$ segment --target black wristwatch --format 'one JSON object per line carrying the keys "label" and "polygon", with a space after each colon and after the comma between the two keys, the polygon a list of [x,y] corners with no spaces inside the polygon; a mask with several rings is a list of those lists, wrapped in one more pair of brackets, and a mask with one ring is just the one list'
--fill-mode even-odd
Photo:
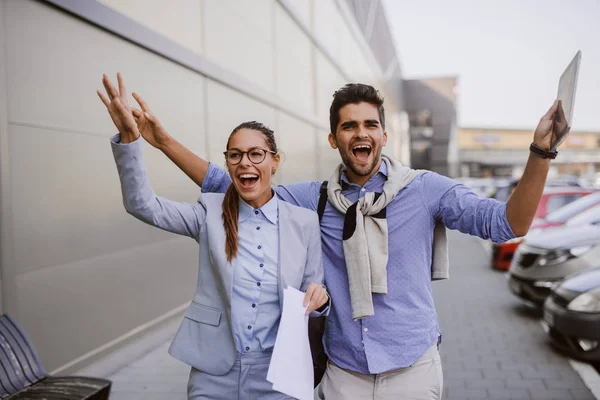
{"label": "black wristwatch", "polygon": [[555,159],[558,153],[557,149],[553,151],[549,150],[546,150],[538,146],[534,143],[532,142],[530,146],[530,151],[537,156],[541,157],[542,158]]}

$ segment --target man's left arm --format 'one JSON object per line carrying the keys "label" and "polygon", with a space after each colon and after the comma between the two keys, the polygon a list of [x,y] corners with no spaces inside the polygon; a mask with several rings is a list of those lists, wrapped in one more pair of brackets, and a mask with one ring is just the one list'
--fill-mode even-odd
{"label": "man's left arm", "polygon": [[[424,174],[423,179],[423,188],[424,200],[435,218],[441,219],[448,228],[457,230],[499,243],[504,242],[518,236],[526,235],[533,220],[544,188],[549,167],[550,159],[531,153],[526,168],[517,187],[507,203],[499,202],[493,199],[481,198],[464,186],[459,184],[452,180],[436,174]],[[548,151],[557,139],[557,132],[563,132],[567,126],[561,104],[557,100],[541,119],[535,131],[533,143],[540,149]]]}
{"label": "man's left arm", "polygon": [[[550,158],[545,158],[531,152],[525,170],[518,184],[506,205],[506,217],[512,229],[516,236],[522,236],[526,235],[533,220],[543,192],[550,164]],[[558,135],[568,128],[561,102],[557,100],[541,119],[534,133],[533,144],[543,151],[548,151],[558,140]]]}

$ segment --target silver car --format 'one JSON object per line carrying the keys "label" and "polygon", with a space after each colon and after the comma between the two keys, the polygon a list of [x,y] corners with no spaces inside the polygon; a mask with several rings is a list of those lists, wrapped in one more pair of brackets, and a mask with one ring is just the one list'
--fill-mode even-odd
{"label": "silver car", "polygon": [[600,259],[600,206],[595,206],[574,217],[563,226],[547,229],[526,239],[518,248],[512,261],[508,276],[508,283],[510,291],[522,300],[541,306],[549,295],[553,284],[571,274],[597,266]]}

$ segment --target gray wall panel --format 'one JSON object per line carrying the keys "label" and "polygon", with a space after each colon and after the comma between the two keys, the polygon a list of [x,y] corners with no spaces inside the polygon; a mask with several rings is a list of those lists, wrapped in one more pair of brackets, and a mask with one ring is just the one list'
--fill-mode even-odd
{"label": "gray wall panel", "polygon": [[192,298],[197,276],[198,246],[194,240],[173,235],[171,240],[129,248],[122,251],[21,275],[17,277],[16,284],[19,295],[19,322],[25,330],[39,352],[42,362],[49,372],[121,336],[141,325],[158,317],[187,302]]}
{"label": "gray wall panel", "polygon": [[8,79],[7,96],[9,100],[9,121],[97,134],[109,137],[116,131],[95,91],[102,88],[101,79],[105,72],[116,82],[116,71],[123,72],[129,92],[136,91],[145,98],[167,128],[187,145],[203,154],[200,139],[201,129],[190,131],[193,127],[200,127],[203,119],[202,83],[204,78],[191,71],[130,43],[122,40],[78,19],[70,17],[43,3],[15,0],[6,2],[7,14],[7,67]]}
{"label": "gray wall panel", "polygon": [[[103,137],[10,125],[11,153],[12,157],[11,176],[12,209],[15,246],[15,263],[18,274],[98,256],[132,247],[171,239],[170,234],[148,226],[127,215],[123,207],[118,176],[115,168],[109,140]],[[149,175],[158,194],[177,200],[195,201],[198,192],[194,184],[163,156],[149,146],[145,146],[145,157]]]}
{"label": "gray wall panel", "polygon": [[10,214],[11,210],[9,182],[10,178],[9,169],[10,164],[9,159],[10,155],[9,150],[8,134],[7,111],[6,85],[5,30],[5,3],[0,1],[0,313],[5,312],[6,300],[10,295],[14,296],[15,291],[13,281],[7,278],[9,276],[14,276],[13,268],[14,264],[12,257],[12,227]]}

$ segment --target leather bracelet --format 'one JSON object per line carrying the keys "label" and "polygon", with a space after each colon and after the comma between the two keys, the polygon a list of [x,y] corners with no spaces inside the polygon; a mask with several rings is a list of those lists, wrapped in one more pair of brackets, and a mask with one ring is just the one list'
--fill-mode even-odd
{"label": "leather bracelet", "polygon": [[537,156],[543,158],[551,159],[555,159],[558,153],[557,149],[554,151],[546,150],[540,147],[534,143],[532,142],[530,146],[530,152],[531,152]]}

